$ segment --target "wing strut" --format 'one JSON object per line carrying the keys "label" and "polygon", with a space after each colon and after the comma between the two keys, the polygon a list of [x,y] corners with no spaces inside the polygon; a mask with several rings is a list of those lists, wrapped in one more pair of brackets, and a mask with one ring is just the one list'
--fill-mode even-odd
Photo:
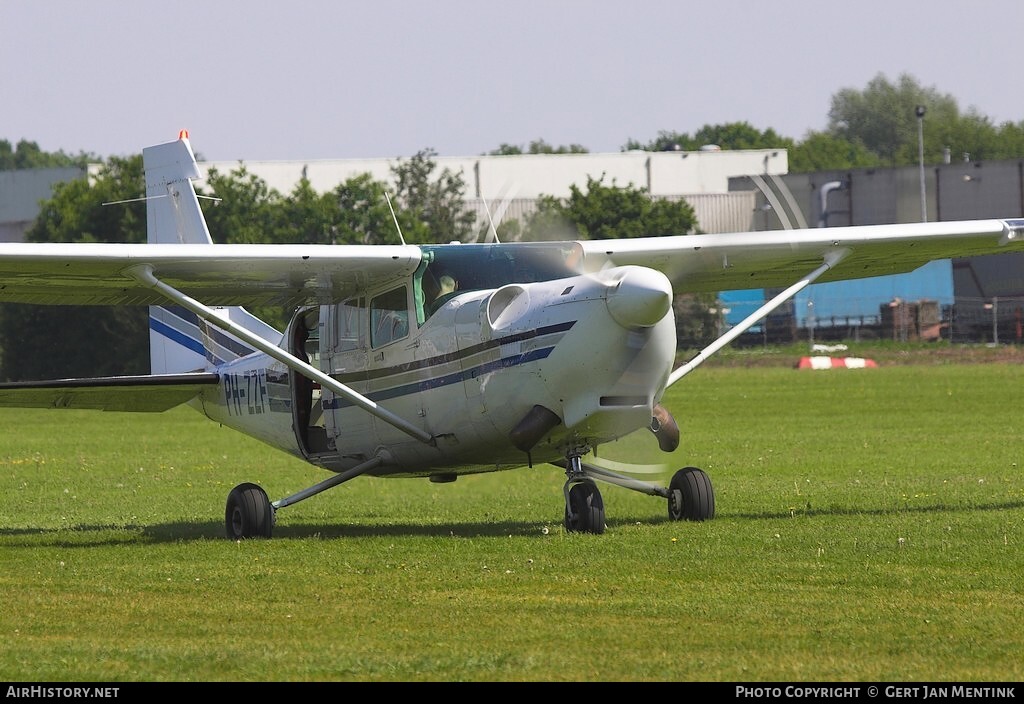
{"label": "wing strut", "polygon": [[309,364],[290,354],[285,350],[271,343],[230,321],[217,316],[213,310],[156,278],[150,265],[142,265],[126,269],[125,274],[153,289],[192,312],[209,323],[237,337],[301,374],[315,381],[401,431],[427,444],[434,445],[434,439],[430,434],[392,413]]}
{"label": "wing strut", "polygon": [[848,248],[828,252],[824,257],[825,262],[819,267],[799,281],[784,290],[742,321],[702,350],[693,358],[673,371],[668,378],[666,388],[675,383],[702,363],[709,357],[762,319],[841,261],[849,252]]}

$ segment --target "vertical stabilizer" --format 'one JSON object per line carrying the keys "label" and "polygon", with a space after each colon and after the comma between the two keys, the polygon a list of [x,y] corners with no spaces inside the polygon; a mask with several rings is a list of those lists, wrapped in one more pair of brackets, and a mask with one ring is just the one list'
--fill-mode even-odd
{"label": "vertical stabilizer", "polygon": [[176,141],[145,148],[143,154],[147,193],[147,243],[175,243],[208,244],[212,242],[192,181],[203,178],[184,130]]}
{"label": "vertical stabilizer", "polygon": [[[143,149],[147,196],[147,243],[152,244],[213,244],[192,180],[203,178],[186,133],[182,131],[176,141],[157,145]],[[251,346],[220,330],[180,306],[150,306],[150,331],[151,373],[157,374],[207,370],[256,351]],[[216,308],[218,314],[276,344],[280,343],[281,333],[240,307]]]}

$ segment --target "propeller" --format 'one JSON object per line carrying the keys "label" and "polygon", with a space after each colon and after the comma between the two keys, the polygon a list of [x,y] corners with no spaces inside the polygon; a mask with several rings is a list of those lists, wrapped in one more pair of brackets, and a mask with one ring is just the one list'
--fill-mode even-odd
{"label": "propeller", "polygon": [[664,475],[670,473],[674,468],[670,465],[666,463],[654,464],[642,464],[622,462],[590,454],[583,458],[586,463],[613,472],[620,474],[635,475],[639,474],[648,475]]}
{"label": "propeller", "polygon": [[[612,443],[603,444],[583,458],[587,463],[609,471],[627,475],[658,475],[667,476],[685,464],[675,451],[679,449],[679,428],[671,414],[662,404],[655,404],[651,427],[644,429],[640,429]],[[651,439],[650,434],[654,434],[657,441],[657,450]]]}

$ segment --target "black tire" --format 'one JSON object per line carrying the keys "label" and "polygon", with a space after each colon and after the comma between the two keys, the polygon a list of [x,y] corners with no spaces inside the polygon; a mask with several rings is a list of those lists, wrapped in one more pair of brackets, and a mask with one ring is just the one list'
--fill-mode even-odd
{"label": "black tire", "polygon": [[688,467],[678,470],[670,481],[668,503],[668,515],[671,520],[705,521],[713,518],[715,511],[714,493],[711,482],[708,476],[703,470],[693,467]]}
{"label": "black tire", "polygon": [[602,496],[596,486],[590,482],[582,482],[572,486],[569,491],[569,500],[565,514],[565,526],[568,532],[581,532],[597,534],[603,534],[605,527],[605,516]]}
{"label": "black tire", "polygon": [[270,538],[274,521],[274,510],[264,490],[258,485],[251,483],[244,483],[235,487],[228,495],[225,514],[225,525],[227,538],[236,540],[252,538]]}

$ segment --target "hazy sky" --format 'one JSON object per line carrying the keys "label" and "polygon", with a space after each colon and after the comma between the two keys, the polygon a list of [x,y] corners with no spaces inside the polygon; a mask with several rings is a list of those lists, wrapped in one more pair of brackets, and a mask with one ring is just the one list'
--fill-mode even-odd
{"label": "hazy sky", "polygon": [[288,2],[199,0],[0,0],[0,139],[36,141],[44,151],[89,152],[102,156],[136,154],[145,146],[173,139],[186,127],[199,157],[206,160],[331,159],[409,156],[428,147],[443,156],[472,156],[509,144],[524,146],[539,138],[552,145],[580,144],[592,152],[617,152],[630,139],[648,143],[662,130],[693,134],[704,125],[741,121],[797,139],[826,126],[832,95],[844,88],[862,89],[880,72],[893,82],[904,72],[999,123],[1024,121],[1024,90],[1019,76],[1019,32],[1024,23],[1024,0],[938,2],[934,0],[764,1],[608,0],[292,0]]}

